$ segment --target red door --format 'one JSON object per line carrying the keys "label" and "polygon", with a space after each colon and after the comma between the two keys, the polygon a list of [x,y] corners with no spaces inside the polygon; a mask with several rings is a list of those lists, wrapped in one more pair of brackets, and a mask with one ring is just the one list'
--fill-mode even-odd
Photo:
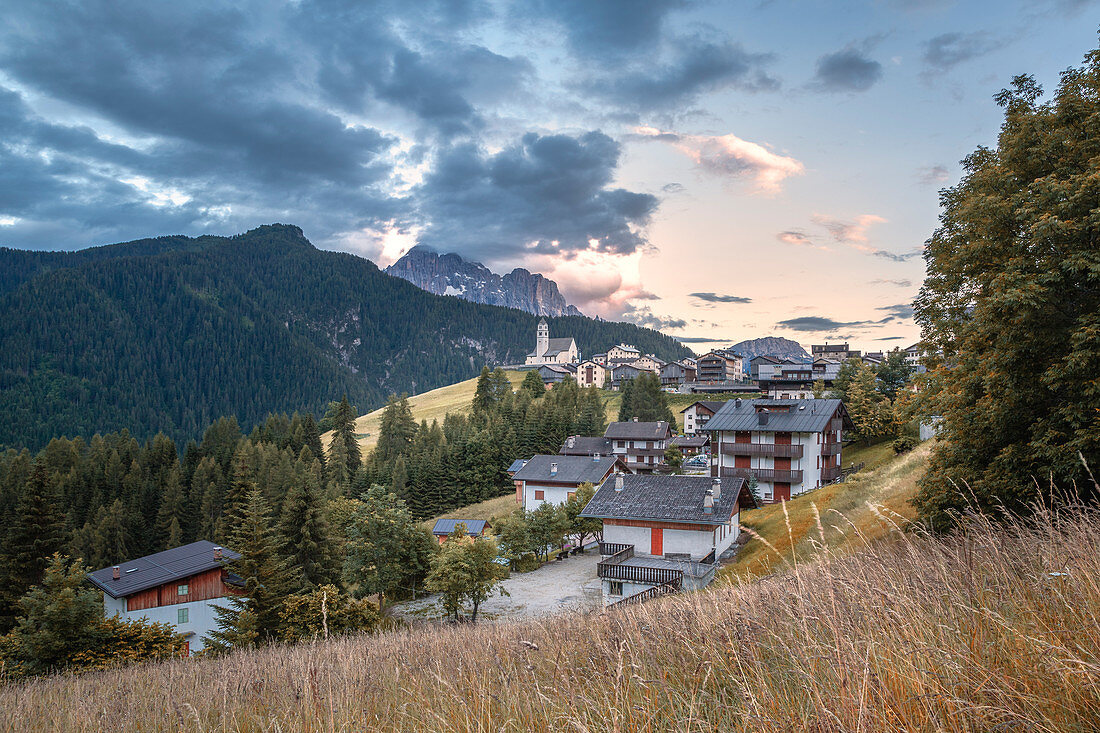
{"label": "red door", "polygon": [[751,456],[744,456],[738,455],[734,457],[735,462],[734,464],[735,468],[751,468]]}
{"label": "red door", "polygon": [[739,444],[744,444],[751,443],[751,433],[747,431],[737,431],[735,435],[735,442]]}
{"label": "red door", "polygon": [[774,441],[776,445],[791,445],[791,432],[776,432]]}
{"label": "red door", "polygon": [[774,486],[773,498],[775,502],[784,501],[790,501],[791,496],[790,491],[790,483],[775,483]]}
{"label": "red door", "polygon": [[651,554],[655,556],[663,555],[663,529],[659,528],[651,528]]}

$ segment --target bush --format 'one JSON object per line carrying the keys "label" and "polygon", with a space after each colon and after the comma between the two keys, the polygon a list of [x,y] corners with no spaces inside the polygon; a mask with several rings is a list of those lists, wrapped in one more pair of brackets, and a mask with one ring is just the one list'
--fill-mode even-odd
{"label": "bush", "polygon": [[333,585],[325,585],[305,594],[290,596],[286,601],[280,615],[283,639],[289,641],[299,641],[334,635],[358,632],[369,632],[377,630],[381,621],[381,616],[375,606],[367,600],[358,600]]}
{"label": "bush", "polygon": [[892,444],[894,452],[897,455],[907,452],[918,446],[920,441],[915,437],[906,435],[895,439]]}

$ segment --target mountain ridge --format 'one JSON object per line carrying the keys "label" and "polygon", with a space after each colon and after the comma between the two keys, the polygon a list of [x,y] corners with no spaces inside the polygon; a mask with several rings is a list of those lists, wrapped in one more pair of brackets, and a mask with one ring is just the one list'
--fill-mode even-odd
{"label": "mountain ridge", "polygon": [[493,272],[479,262],[467,260],[455,253],[442,253],[419,244],[411,249],[395,262],[383,270],[386,274],[403,279],[426,291],[439,295],[451,295],[478,303],[515,308],[540,316],[580,316],[585,315],[562,296],[555,281],[522,268],[516,268],[502,276]]}
{"label": "mountain ridge", "polygon": [[762,355],[787,356],[799,359],[809,359],[810,355],[801,344],[793,340],[781,337],[762,337],[742,341],[729,347],[732,351],[742,354],[746,360]]}
{"label": "mountain ridge", "polygon": [[[533,345],[538,315],[434,295],[382,272],[372,262],[351,254],[316,249],[296,225],[267,225],[233,237],[159,238],[107,246],[88,253],[30,253],[20,250],[0,249],[0,273],[17,272],[0,292],[0,446],[40,447],[53,438],[129,429],[140,440],[162,431],[182,445],[221,415],[236,415],[242,426],[253,426],[271,412],[322,411],[329,401],[346,396],[364,412],[381,405],[390,393],[417,393],[476,376],[482,365],[521,362]],[[668,336],[632,325],[566,316],[548,319],[553,334],[572,335],[587,354],[627,341],[672,360],[689,352]]]}

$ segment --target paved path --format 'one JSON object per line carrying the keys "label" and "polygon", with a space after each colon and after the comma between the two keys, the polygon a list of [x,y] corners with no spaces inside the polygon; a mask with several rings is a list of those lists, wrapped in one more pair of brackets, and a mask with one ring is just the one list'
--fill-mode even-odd
{"label": "paved path", "polygon": [[[596,575],[596,566],[600,559],[599,551],[593,548],[583,555],[574,556],[562,561],[554,561],[536,570],[526,573],[513,572],[503,584],[510,596],[495,595],[483,603],[479,610],[479,620],[505,620],[546,616],[571,610],[590,610],[600,608],[602,601],[600,588]],[[425,598],[396,605],[390,610],[394,615],[407,620],[437,618],[442,614],[435,595]]]}

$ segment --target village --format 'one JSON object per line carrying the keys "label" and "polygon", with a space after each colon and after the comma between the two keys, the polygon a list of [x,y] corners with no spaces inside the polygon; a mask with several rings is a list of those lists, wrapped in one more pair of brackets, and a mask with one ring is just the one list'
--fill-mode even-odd
{"label": "village", "polygon": [[[862,466],[844,465],[843,447],[854,425],[843,401],[829,395],[844,363],[879,367],[891,353],[862,354],[843,344],[811,345],[812,359],[804,363],[789,357],[763,355],[748,359],[729,350],[711,350],[699,358],[666,362],[624,344],[583,360],[573,337],[551,338],[545,318],[538,323],[535,347],[524,364],[512,368],[526,374],[525,388],[534,374],[548,393],[568,379],[579,387],[616,392],[660,379],[660,392],[701,397],[680,410],[678,420],[611,420],[600,435],[567,435],[555,453],[513,456],[506,472],[514,488],[515,520],[463,516],[461,509],[435,521],[430,530],[438,545],[493,540],[502,570],[478,602],[482,619],[539,617],[562,612],[587,612],[708,587],[748,539],[741,526],[742,512],[792,499],[839,482]],[[87,578],[103,593],[105,615],[165,623],[186,637],[189,653],[200,652],[219,625],[219,606],[243,592],[241,579],[232,571],[239,552],[204,539],[91,572]],[[408,624],[446,617],[438,595],[414,596],[389,608],[392,617]],[[542,546],[531,546],[531,527],[508,526],[515,522],[553,525]],[[892,353],[913,374],[919,369],[917,348]],[[516,562],[530,551],[534,554],[535,566]],[[524,545],[510,536],[524,530]]]}

